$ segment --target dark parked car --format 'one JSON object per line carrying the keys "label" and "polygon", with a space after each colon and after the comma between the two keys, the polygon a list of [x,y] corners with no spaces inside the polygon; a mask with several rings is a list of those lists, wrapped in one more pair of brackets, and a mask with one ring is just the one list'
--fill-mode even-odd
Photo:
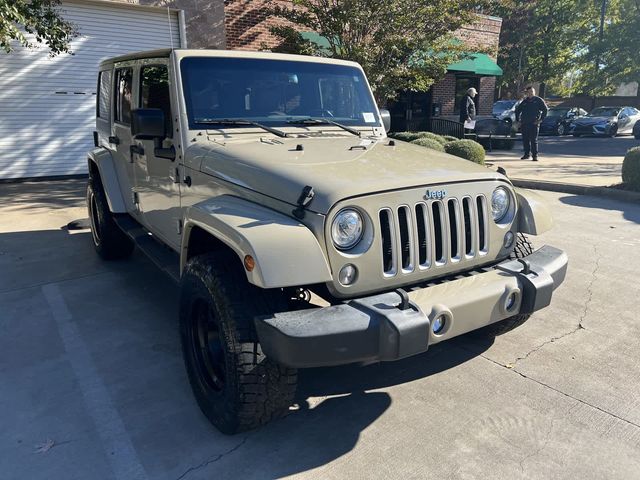
{"label": "dark parked car", "polygon": [[636,139],[640,140],[640,120],[637,120],[633,128],[633,134],[635,138]]}
{"label": "dark parked car", "polygon": [[569,133],[569,126],[572,120],[573,120],[586,115],[586,111],[577,107],[556,107],[550,109],[547,116],[540,125],[540,134],[545,135],[564,135]]}
{"label": "dark parked car", "polygon": [[614,137],[619,134],[628,133],[632,133],[633,126],[640,118],[640,111],[633,107],[598,107],[584,117],[579,118],[572,122],[570,128],[573,135],[577,137],[583,135],[605,135],[610,137]]}

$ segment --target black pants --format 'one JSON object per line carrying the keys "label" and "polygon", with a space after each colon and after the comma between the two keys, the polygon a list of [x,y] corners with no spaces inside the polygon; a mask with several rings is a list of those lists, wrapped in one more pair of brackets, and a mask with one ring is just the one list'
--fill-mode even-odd
{"label": "black pants", "polygon": [[523,123],[521,126],[522,137],[524,150],[524,155],[527,156],[532,155],[535,159],[538,155],[538,140],[539,126],[533,123]]}

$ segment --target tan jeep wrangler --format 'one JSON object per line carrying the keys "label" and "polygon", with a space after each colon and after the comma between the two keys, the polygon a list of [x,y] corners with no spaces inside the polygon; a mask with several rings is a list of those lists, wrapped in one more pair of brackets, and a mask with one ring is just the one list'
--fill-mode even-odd
{"label": "tan jeep wrangler", "polygon": [[89,154],[88,206],[95,249],[105,260],[127,257],[136,245],[180,285],[180,332],[186,368],[196,399],[207,418],[225,434],[255,427],[287,412],[294,398],[297,368],[395,360],[427,351],[428,346],[477,329],[493,334],[522,324],[532,312],[549,305],[553,291],[564,279],[568,259],[562,251],[547,245],[534,252],[524,234],[537,235],[551,227],[551,218],[534,193],[514,188],[506,176],[468,161],[386,137],[389,113],[377,108],[361,66],[352,62],[278,54],[196,50],[164,50],[127,55],[100,63],[95,147]]}

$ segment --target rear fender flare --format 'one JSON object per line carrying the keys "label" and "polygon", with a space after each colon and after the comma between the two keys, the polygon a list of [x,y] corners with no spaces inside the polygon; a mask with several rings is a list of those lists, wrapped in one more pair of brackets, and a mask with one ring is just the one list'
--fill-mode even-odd
{"label": "rear fender flare", "polygon": [[106,148],[98,147],[90,151],[88,157],[90,175],[92,171],[92,163],[96,166],[99,172],[102,185],[105,192],[111,213],[126,213],[126,207],[118,179],[112,154]]}

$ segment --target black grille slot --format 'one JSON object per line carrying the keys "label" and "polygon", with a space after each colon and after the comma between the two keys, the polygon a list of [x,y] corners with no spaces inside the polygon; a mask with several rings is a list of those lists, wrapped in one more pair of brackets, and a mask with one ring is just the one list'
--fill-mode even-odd
{"label": "black grille slot", "polygon": [[486,226],[486,211],[484,207],[484,200],[482,196],[478,196],[476,200],[478,213],[478,221],[479,243],[479,251],[487,251]]}
{"label": "black grille slot", "polygon": [[432,212],[434,227],[435,258],[436,261],[440,262],[444,261],[443,248],[444,248],[443,241],[443,233],[444,229],[442,223],[441,213],[440,208],[440,204],[435,201],[432,205]]}
{"label": "black grille slot", "polygon": [[401,255],[401,261],[402,269],[411,269],[410,238],[411,233],[409,229],[408,208],[404,207],[400,207],[398,210],[398,219],[400,235]]}
{"label": "black grille slot", "polygon": [[387,210],[381,210],[379,216],[380,220],[382,243],[382,253],[383,271],[386,273],[393,273],[394,270],[393,265],[393,253],[392,230],[392,223],[390,217],[390,212]]}
{"label": "black grille slot", "polygon": [[472,255],[473,251],[473,245],[471,217],[472,211],[471,202],[471,198],[463,198],[462,202],[463,206],[464,231],[465,245],[465,254],[468,256]]}
{"label": "black grille slot", "polygon": [[458,239],[458,233],[456,211],[456,205],[454,200],[449,200],[447,203],[448,211],[450,234],[450,252],[451,258],[455,258],[459,256]]}
{"label": "black grille slot", "polygon": [[428,256],[427,255],[427,226],[425,221],[426,215],[426,210],[425,205],[421,204],[417,204],[415,208],[416,217],[416,221],[418,241],[418,247],[419,265],[426,265]]}

